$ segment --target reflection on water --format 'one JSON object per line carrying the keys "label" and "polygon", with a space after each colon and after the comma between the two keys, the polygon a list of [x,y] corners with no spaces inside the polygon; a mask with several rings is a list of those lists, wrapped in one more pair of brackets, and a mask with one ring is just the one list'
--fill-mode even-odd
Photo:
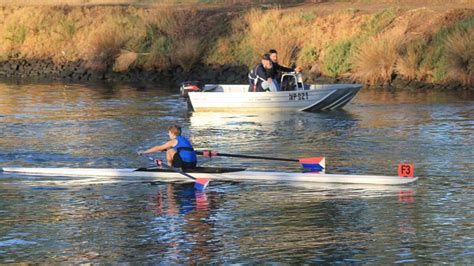
{"label": "reflection on water", "polygon": [[[341,111],[314,113],[189,113],[183,100],[167,90],[142,89],[124,85],[114,86],[46,84],[12,85],[0,84],[0,165],[42,167],[139,167],[150,163],[135,155],[135,151],[167,140],[166,129],[171,122],[183,125],[185,133],[198,148],[209,148],[223,152],[294,158],[324,155],[327,159],[328,172],[395,175],[398,162],[414,162],[419,183],[409,186],[387,186],[315,184],[264,182],[212,182],[205,194],[196,193],[190,183],[165,183],[147,179],[80,178],[62,177],[30,177],[13,174],[0,174],[0,263],[25,262],[54,262],[81,263],[134,262],[190,264],[203,263],[258,263],[263,261],[291,263],[366,263],[381,264],[414,262],[418,263],[449,262],[468,264],[473,260],[472,214],[474,209],[472,166],[474,135],[474,95],[470,92],[389,92],[361,91],[354,102]],[[205,165],[241,166],[256,169],[300,171],[297,164],[218,157],[200,161]]]}

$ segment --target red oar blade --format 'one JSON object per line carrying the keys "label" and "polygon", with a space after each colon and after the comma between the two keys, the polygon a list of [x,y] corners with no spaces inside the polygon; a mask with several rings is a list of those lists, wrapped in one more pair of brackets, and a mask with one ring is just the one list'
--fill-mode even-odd
{"label": "red oar blade", "polygon": [[195,189],[200,191],[204,191],[205,189],[208,185],[210,181],[210,179],[206,178],[196,178],[195,181]]}
{"label": "red oar blade", "polygon": [[309,158],[303,158],[299,159],[299,161],[303,168],[308,169],[309,169],[314,172],[318,172],[325,171],[325,157],[311,157]]}

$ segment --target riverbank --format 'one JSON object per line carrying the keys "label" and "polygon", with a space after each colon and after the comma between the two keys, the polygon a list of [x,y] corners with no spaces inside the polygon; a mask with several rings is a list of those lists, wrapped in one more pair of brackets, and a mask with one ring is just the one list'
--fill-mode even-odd
{"label": "riverbank", "polygon": [[0,77],[11,79],[24,79],[61,80],[78,82],[99,80],[133,82],[161,82],[175,84],[185,80],[201,80],[205,82],[246,83],[248,70],[256,63],[261,54],[271,48],[278,49],[281,63],[288,65],[296,64],[304,67],[306,81],[328,80],[334,82],[343,79],[375,86],[403,88],[405,83],[416,83],[423,87],[472,89],[474,82],[473,63],[474,10],[460,4],[441,9],[439,4],[420,6],[365,4],[355,1],[347,4],[338,3],[302,4],[297,6],[274,8],[262,7],[258,8],[223,6],[210,8],[183,6],[172,8],[168,6],[96,6],[2,7],[0,12]]}
{"label": "riverbank", "polygon": [[216,83],[214,82],[234,84],[246,83],[248,69],[244,66],[221,65],[217,66],[212,66],[200,64],[195,66],[192,70],[185,71],[179,66],[159,71],[136,69],[131,69],[125,72],[119,72],[115,71],[111,68],[100,70],[88,69],[86,61],[78,61],[60,65],[56,64],[51,60],[31,60],[21,59],[0,62],[0,78],[11,80],[46,81],[54,80],[57,81],[66,81],[78,83],[83,82],[95,82],[99,81],[114,82],[139,83],[156,83],[173,86],[188,80],[199,80],[208,83]]}
{"label": "riverbank", "polygon": [[[75,62],[65,65],[56,65],[52,60],[11,60],[13,61],[0,62],[0,82],[13,82],[17,83],[26,82],[48,82],[53,81],[77,83],[102,82],[136,84],[151,88],[158,84],[162,87],[167,86],[173,89],[178,89],[181,82],[189,80],[197,80],[207,83],[247,84],[247,70],[246,66],[207,66],[203,65],[197,66],[188,72],[183,71],[180,67],[163,71],[145,71],[136,69],[128,71],[124,73],[116,72],[111,69],[104,71],[96,71],[88,69],[82,61]],[[377,89],[416,90],[437,89],[458,90],[473,89],[454,83],[434,84],[413,80],[395,79],[389,84],[382,83],[365,86]],[[343,83],[356,83],[353,79],[346,77],[312,76],[311,80],[306,78],[306,82],[320,84]]]}

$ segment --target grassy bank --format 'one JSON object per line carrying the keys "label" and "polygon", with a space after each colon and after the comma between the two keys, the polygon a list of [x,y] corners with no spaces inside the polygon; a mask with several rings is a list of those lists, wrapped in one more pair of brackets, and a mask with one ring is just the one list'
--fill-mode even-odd
{"label": "grassy bank", "polygon": [[474,10],[465,8],[411,8],[396,6],[386,6],[375,8],[365,8],[371,4],[353,6],[337,3],[337,8],[330,9],[331,3],[301,5],[294,7],[268,8],[230,8],[218,1],[219,8],[192,7],[188,5],[113,6],[7,6],[0,8],[0,61],[16,59],[52,59],[57,65],[78,61],[84,61],[87,68],[99,71],[112,68],[116,71],[127,71],[134,68],[156,71],[179,67],[188,72],[199,63],[214,65],[245,65],[251,67],[263,52],[273,47],[279,51],[281,62],[287,65],[295,64],[304,66],[308,77],[313,78],[319,75],[351,77],[361,82],[371,84],[391,82],[395,77],[432,83],[443,83],[452,82],[470,86],[474,84],[473,66],[474,62]]}

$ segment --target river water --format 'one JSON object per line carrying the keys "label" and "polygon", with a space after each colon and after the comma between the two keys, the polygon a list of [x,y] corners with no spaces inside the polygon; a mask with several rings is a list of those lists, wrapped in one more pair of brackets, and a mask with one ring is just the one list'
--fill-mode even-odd
{"label": "river water", "polygon": [[[314,113],[189,113],[183,100],[169,89],[148,89],[126,85],[0,84],[0,166],[133,168],[150,165],[147,160],[136,156],[135,152],[163,142],[167,137],[166,128],[173,123],[181,125],[196,147],[230,153],[297,158],[311,156],[326,156],[327,173],[396,175],[398,163],[414,163],[419,182],[406,186],[337,185],[288,184],[275,182],[212,182],[205,193],[196,193],[190,183],[166,183],[153,180],[120,180],[95,178],[37,177],[0,173],[0,263],[26,262],[55,263],[103,263],[112,262],[180,264],[281,262],[286,263],[353,263],[357,264],[420,263],[449,263],[472,264],[474,259],[474,180],[473,176],[474,140],[474,93],[465,91],[397,92],[364,90],[342,111]],[[263,170],[300,171],[299,166],[291,163],[224,158],[199,161],[203,165],[234,166]]]}

